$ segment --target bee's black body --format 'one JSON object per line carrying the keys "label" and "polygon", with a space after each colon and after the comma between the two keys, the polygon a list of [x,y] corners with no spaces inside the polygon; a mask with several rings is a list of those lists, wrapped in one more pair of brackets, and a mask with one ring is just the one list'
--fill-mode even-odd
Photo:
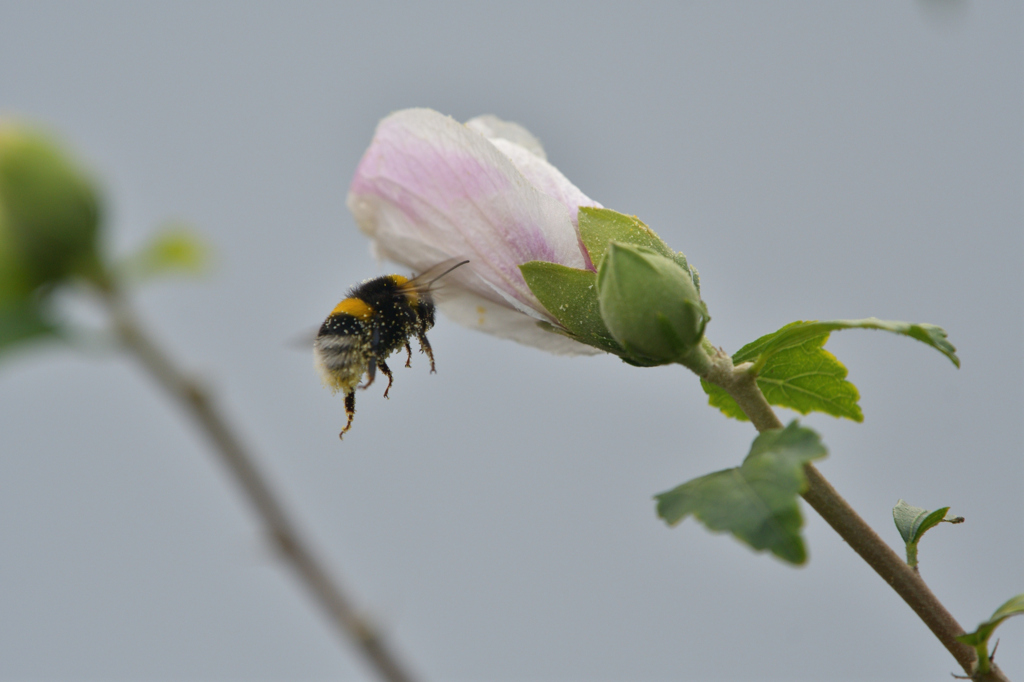
{"label": "bee's black body", "polygon": [[[370,346],[371,356],[382,361],[394,352],[407,345],[410,336],[420,337],[433,327],[435,318],[435,307],[427,292],[419,293],[408,290],[406,278],[394,274],[371,279],[353,288],[345,300],[355,299],[367,305],[373,312],[368,318],[341,311],[332,313],[321,326],[318,336],[353,336],[363,338]],[[420,342],[425,343],[424,336]]]}
{"label": "bee's black body", "polygon": [[[410,366],[411,357],[410,338],[416,337],[422,350],[430,358],[431,372],[435,371],[432,350],[425,334],[434,326],[435,308],[429,292],[430,285],[438,278],[458,265],[449,267],[453,261],[447,261],[410,280],[400,275],[387,275],[368,280],[354,287],[345,299],[338,304],[321,326],[314,344],[315,362],[325,384],[333,390],[344,392],[348,421],[340,436],[351,426],[355,408],[355,389],[366,374],[368,378],[364,388],[372,384],[377,368],[388,378],[388,386],[385,390],[385,398],[393,382],[393,375],[385,360],[392,354],[404,347],[409,355],[405,366]],[[444,267],[449,268],[431,279],[426,278]]]}

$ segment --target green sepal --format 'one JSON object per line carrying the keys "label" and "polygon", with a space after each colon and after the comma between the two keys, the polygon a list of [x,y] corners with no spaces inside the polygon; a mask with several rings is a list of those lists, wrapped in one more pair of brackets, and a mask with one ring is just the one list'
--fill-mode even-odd
{"label": "green sepal", "polygon": [[[617,355],[630,364],[647,367],[675,362],[676,358],[649,357],[636,347],[627,348],[611,334],[607,322],[601,318],[597,270],[604,260],[611,243],[636,247],[670,260],[686,274],[687,286],[695,289],[692,317],[701,320],[701,334],[708,318],[706,305],[699,299],[699,276],[682,254],[674,251],[655,233],[636,217],[601,208],[579,208],[578,215],[580,236],[594,269],[577,269],[541,261],[532,261],[519,266],[527,285],[545,308],[558,321],[558,325],[546,325],[551,331],[564,334],[583,343]],[[680,337],[678,326],[666,316],[664,320],[654,321],[660,335],[667,330]],[[690,334],[682,334],[677,345],[684,346],[691,345]]]}
{"label": "green sepal", "polygon": [[139,250],[120,261],[117,266],[117,270],[122,278],[136,282],[143,282],[166,275],[198,275],[205,271],[209,264],[211,250],[205,240],[186,224],[168,224],[159,229]]}
{"label": "green sepal", "polygon": [[758,551],[767,550],[791,564],[803,564],[807,558],[806,548],[800,532],[803,522],[797,498],[807,487],[804,465],[828,454],[818,434],[794,421],[783,429],[765,431],[754,440],[750,452],[741,466],[702,476],[656,496],[658,515],[670,525],[676,525],[691,514],[713,532],[728,532]]}
{"label": "green sepal", "polygon": [[[938,326],[867,318],[862,320],[802,321],[794,322],[743,347],[733,357],[733,364],[751,362],[757,375],[757,382],[769,404],[793,409],[803,414],[815,411],[860,421],[864,418],[858,403],[859,393],[854,385],[846,380],[847,370],[837,358],[823,348],[832,331],[859,328],[883,330],[911,337],[930,345],[944,354],[959,368],[960,364],[953,345],[946,340],[946,332]],[[709,403],[728,416],[739,419],[746,419],[738,405],[723,389],[702,380],[702,385],[709,396]]]}
{"label": "green sepal", "polygon": [[1014,596],[997,609],[989,619],[981,623],[975,631],[955,637],[959,642],[975,648],[978,655],[977,672],[983,674],[989,672],[991,661],[988,651],[988,641],[996,628],[1005,620],[1010,617],[1024,614],[1024,593]]}
{"label": "green sepal", "polygon": [[518,266],[527,284],[545,308],[557,319],[564,329],[551,326],[551,330],[563,333],[580,342],[620,356],[627,352],[614,340],[606,328],[599,313],[595,272],[577,269],[558,264],[541,261],[532,261]]}
{"label": "green sepal", "polygon": [[948,515],[949,507],[944,507],[934,511],[912,506],[900,499],[892,511],[895,524],[906,545],[907,563],[912,567],[917,567],[917,546],[925,532],[942,522],[956,524],[964,522],[963,517],[954,517]]}
{"label": "green sepal", "polygon": [[595,269],[599,268],[609,245],[612,241],[648,249],[673,260],[685,270],[691,273],[694,285],[700,293],[699,277],[694,269],[688,263],[685,255],[672,249],[652,230],[635,216],[630,216],[605,208],[581,207],[578,211],[578,221],[580,236],[588,252]]}

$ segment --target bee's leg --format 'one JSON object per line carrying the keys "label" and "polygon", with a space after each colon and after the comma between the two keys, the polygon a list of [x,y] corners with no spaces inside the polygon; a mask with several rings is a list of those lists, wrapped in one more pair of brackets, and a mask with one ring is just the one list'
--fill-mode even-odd
{"label": "bee's leg", "polygon": [[434,358],[430,344],[426,337],[425,333],[418,333],[417,336],[421,349],[428,357],[430,361],[430,369],[431,373],[436,373]]}
{"label": "bee's leg", "polygon": [[344,435],[351,427],[355,411],[355,395],[354,390],[349,389],[345,396],[345,407],[347,415],[347,422],[345,426],[339,434],[339,439],[342,439]]}
{"label": "bee's leg", "polygon": [[407,339],[405,343],[405,348],[407,352],[407,361],[405,365],[406,369],[411,367],[411,349],[410,344]]}
{"label": "bee's leg", "polygon": [[[377,366],[383,367],[382,362],[378,362],[376,358],[376,352],[379,342],[380,331],[378,327],[374,326],[370,342],[370,351],[367,369],[368,381],[361,387],[364,389],[368,388],[373,382],[375,378],[375,373]],[[386,372],[390,379],[390,373]]]}
{"label": "bee's leg", "polygon": [[384,360],[382,359],[376,361],[376,365],[384,375],[388,377],[388,385],[384,393],[384,397],[387,398],[388,394],[393,382],[393,376],[391,371]]}
{"label": "bee's leg", "polygon": [[375,359],[371,357],[368,365],[367,374],[368,378],[366,383],[359,388],[366,389],[374,382],[377,363]]}

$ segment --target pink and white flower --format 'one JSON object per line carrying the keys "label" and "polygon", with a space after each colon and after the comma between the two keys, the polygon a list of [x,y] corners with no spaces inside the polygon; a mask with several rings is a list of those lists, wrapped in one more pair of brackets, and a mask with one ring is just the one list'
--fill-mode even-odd
{"label": "pink and white flower", "polygon": [[590,354],[598,351],[537,325],[538,320],[559,325],[528,288],[517,266],[536,259],[577,268],[594,269],[578,235],[577,216],[578,207],[599,207],[547,161],[542,145],[523,127],[491,116],[476,117],[464,125],[430,109],[407,109],[392,114],[381,121],[352,181],[347,202],[361,230],[371,238],[375,254],[419,272],[450,258],[466,258],[471,263],[449,274],[434,298],[444,313],[461,324],[556,353]]}

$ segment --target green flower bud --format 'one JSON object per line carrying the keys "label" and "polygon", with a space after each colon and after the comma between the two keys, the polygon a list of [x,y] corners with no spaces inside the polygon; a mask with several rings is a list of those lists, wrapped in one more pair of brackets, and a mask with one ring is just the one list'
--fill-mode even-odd
{"label": "green flower bud", "polygon": [[0,272],[0,299],[20,288],[33,288],[45,282],[59,280],[71,274],[94,271],[97,261],[96,251],[100,209],[98,198],[91,181],[52,140],[38,132],[19,125],[0,121]]}
{"label": "green flower bud", "polygon": [[630,353],[661,364],[680,361],[700,342],[709,317],[695,285],[691,273],[673,260],[646,248],[613,242],[609,245],[599,269],[597,283],[600,313],[611,336]]}

